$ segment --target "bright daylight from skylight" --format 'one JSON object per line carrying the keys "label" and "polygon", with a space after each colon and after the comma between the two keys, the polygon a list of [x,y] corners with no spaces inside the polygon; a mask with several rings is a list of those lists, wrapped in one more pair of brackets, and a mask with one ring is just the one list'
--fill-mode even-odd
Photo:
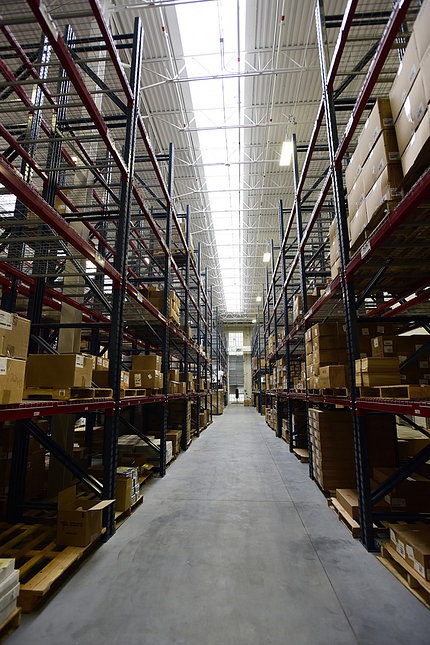
{"label": "bright daylight from skylight", "polygon": [[[242,231],[241,192],[242,174],[239,162],[243,159],[241,144],[241,130],[233,126],[243,123],[243,104],[244,82],[240,77],[193,82],[189,82],[195,119],[188,127],[198,128],[201,157],[199,161],[205,165],[205,184],[202,189],[207,190],[214,228],[227,312],[241,312],[243,307],[242,296]],[[180,5],[176,7],[184,55],[186,56],[186,72],[189,78],[233,74],[244,71],[244,48],[245,2],[237,0],[219,0],[215,2],[206,2]],[[238,30],[238,3],[240,13]]]}

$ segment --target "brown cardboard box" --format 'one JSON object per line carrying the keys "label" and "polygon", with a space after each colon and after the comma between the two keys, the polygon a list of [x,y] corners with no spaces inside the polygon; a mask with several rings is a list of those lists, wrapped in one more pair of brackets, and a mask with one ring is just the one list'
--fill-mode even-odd
{"label": "brown cardboard box", "polygon": [[[383,358],[369,357],[367,358],[361,359],[361,369],[362,373],[376,373],[378,374],[398,372],[398,359],[395,357],[387,357]],[[356,367],[358,362],[356,361]]]}
{"label": "brown cardboard box", "polygon": [[428,161],[430,149],[430,113],[428,108],[418,127],[404,151],[401,160],[404,176],[415,166],[428,166]]}
{"label": "brown cardboard box", "polygon": [[0,356],[4,356],[14,358],[27,359],[30,326],[30,321],[16,314],[10,313],[0,310]]}
{"label": "brown cardboard box", "polygon": [[21,403],[23,394],[25,376],[26,364],[25,360],[0,357],[0,404],[4,405],[11,404]]}
{"label": "brown cardboard box", "polygon": [[367,226],[368,222],[367,207],[366,201],[367,200],[363,201],[358,209],[352,217],[348,218],[348,226],[350,242],[351,248],[356,242]]}
{"label": "brown cardboard box", "polygon": [[314,325],[310,328],[311,333],[314,340],[320,339],[322,337],[338,337],[338,346],[346,346],[346,340],[345,333],[342,326],[335,322],[327,322],[325,323],[318,323]]}
{"label": "brown cardboard box", "polygon": [[361,174],[364,188],[364,194],[367,195],[378,178],[387,166],[391,163],[400,161],[400,155],[394,128],[390,128],[382,131],[366,161]]}
{"label": "brown cardboard box", "polygon": [[430,7],[430,3],[429,0],[424,0],[423,4],[417,17],[414,24],[413,31],[418,58],[421,60],[425,53],[429,44]]}
{"label": "brown cardboard box", "polygon": [[405,53],[398,69],[396,77],[390,90],[389,95],[393,117],[395,121],[411,88],[420,67],[420,59],[417,48],[416,38],[414,33],[412,33],[409,40]]}
{"label": "brown cardboard box", "polygon": [[161,371],[162,361],[161,356],[153,354],[148,355],[144,355],[134,355],[132,358],[132,369],[136,371],[145,370],[156,370]]}
{"label": "brown cardboard box", "polygon": [[361,156],[363,165],[376,142],[382,130],[392,128],[394,124],[389,97],[378,97],[376,102],[366,122],[360,135],[360,140],[363,141]]}
{"label": "brown cardboard box", "polygon": [[400,154],[403,154],[404,151],[425,113],[427,108],[427,100],[425,95],[425,91],[423,79],[423,73],[419,70],[414,82],[397,118],[395,128]]}
{"label": "brown cardboard box", "polygon": [[[400,484],[383,498],[390,506],[392,510],[398,510],[412,512],[430,512],[430,480],[417,474],[413,474]],[[385,468],[373,468],[373,477],[378,484],[382,483],[391,475],[395,472],[395,469]]]}
{"label": "brown cardboard box", "polygon": [[133,370],[129,373],[130,375],[130,380],[132,389],[136,388],[155,389],[161,389],[163,386],[163,375],[160,371],[156,370]]}
{"label": "brown cardboard box", "polygon": [[91,387],[93,362],[90,357],[78,354],[60,354],[56,355],[44,354],[37,355],[29,355],[27,361],[26,373],[25,377],[26,383],[26,387],[44,387],[55,388],[78,387]]}
{"label": "brown cardboard box", "polygon": [[390,540],[396,550],[417,573],[425,580],[430,581],[430,525],[422,523],[418,523],[411,525],[394,525],[390,526]]}
{"label": "brown cardboard box", "polygon": [[[106,370],[100,370],[96,369],[98,370],[94,370],[92,378],[93,380],[99,388],[109,388],[109,372]],[[130,387],[130,383],[129,372],[121,371],[120,389],[127,389]]]}
{"label": "brown cardboard box", "polygon": [[402,191],[401,186],[403,178],[402,168],[400,163],[390,163],[384,169],[369,191],[366,197],[366,204],[367,218],[369,225],[372,221],[374,216],[381,205],[388,202],[390,211],[394,208],[394,205],[402,198]]}
{"label": "brown cardboard box", "polygon": [[115,502],[115,500],[104,500],[97,503],[91,501],[78,499],[76,495],[76,486],[72,486],[58,493],[57,544],[61,545],[80,546],[86,546],[98,538],[102,530],[102,515],[103,509]]}
{"label": "brown cardboard box", "polygon": [[109,369],[109,359],[104,357],[97,356],[93,356],[93,369],[95,370],[104,371],[108,371]]}
{"label": "brown cardboard box", "polygon": [[339,248],[337,236],[336,219],[334,218],[331,223],[329,229],[330,251],[330,266],[334,266],[339,257]]}
{"label": "brown cardboard box", "polygon": [[[350,517],[357,521],[359,520],[359,514],[358,495],[356,489],[336,489],[336,498],[341,506],[346,510]],[[381,512],[390,510],[386,502],[382,500],[376,504],[374,508],[381,511]]]}
{"label": "brown cardboard box", "polygon": [[351,191],[361,172],[363,160],[358,142],[357,145],[351,157],[348,165],[345,171],[345,183],[348,195]]}
{"label": "brown cardboard box", "polygon": [[178,382],[180,380],[179,375],[179,370],[177,369],[169,369],[168,372],[168,380],[170,381],[174,381]]}
{"label": "brown cardboard box", "polygon": [[[295,294],[293,300],[293,321],[295,322],[301,319],[303,313],[302,310],[302,300],[300,294]],[[318,299],[318,296],[313,296],[307,293],[307,306],[308,310]],[[274,335],[273,338],[273,352],[276,348],[274,346]],[[273,353],[270,350],[269,353]]]}
{"label": "brown cardboard box", "polygon": [[321,389],[330,388],[344,388],[348,386],[348,377],[347,370],[346,366],[342,365],[332,365],[328,366],[321,366],[319,372],[319,386]]}
{"label": "brown cardboard box", "polygon": [[348,206],[348,214],[351,219],[360,207],[360,206],[364,201],[366,193],[366,187],[363,181],[363,173],[360,173],[347,196]]}

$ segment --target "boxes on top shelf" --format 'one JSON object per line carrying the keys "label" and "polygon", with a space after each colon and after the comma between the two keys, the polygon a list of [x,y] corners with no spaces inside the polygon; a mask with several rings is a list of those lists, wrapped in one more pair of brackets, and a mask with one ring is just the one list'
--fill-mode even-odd
{"label": "boxes on top shelf", "polygon": [[30,321],[16,314],[7,312],[0,310],[0,356],[25,360],[27,358],[30,328]]}
{"label": "boxes on top shelf", "polygon": [[161,371],[162,365],[162,359],[160,355],[152,354],[146,355],[141,354],[137,355],[132,355],[132,370],[156,370]]}
{"label": "boxes on top shelf", "polygon": [[91,387],[92,380],[93,362],[92,357],[74,353],[57,355],[47,354],[29,355],[27,360],[26,373],[25,375],[26,387],[41,387],[56,388],[79,387]]}

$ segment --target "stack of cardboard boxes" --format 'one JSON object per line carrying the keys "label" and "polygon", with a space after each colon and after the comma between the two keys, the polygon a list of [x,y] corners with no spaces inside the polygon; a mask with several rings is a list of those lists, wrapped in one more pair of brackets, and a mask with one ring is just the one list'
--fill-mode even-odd
{"label": "stack of cardboard boxes", "polygon": [[[347,363],[346,339],[343,324],[334,322],[328,323],[318,323],[307,330],[305,336],[306,356],[308,389],[337,388],[345,388],[348,386],[347,375],[347,371],[344,367]],[[320,373],[321,375],[321,384],[320,383]]]}
{"label": "stack of cardboard boxes", "polygon": [[[151,304],[162,313],[164,309],[164,290],[160,290],[155,287],[151,286],[148,290],[148,295],[147,297]],[[180,300],[175,291],[171,290],[169,294],[170,320],[174,322],[179,325],[180,311]]]}
{"label": "stack of cardboard boxes", "polygon": [[[302,299],[301,294],[295,294],[293,298],[293,325],[294,325],[301,321],[303,316],[302,303]],[[307,309],[308,311],[312,305],[317,301],[320,295],[320,291],[318,288],[313,292],[307,294]]]}
{"label": "stack of cardboard boxes", "polygon": [[362,242],[361,235],[365,229],[371,231],[379,222],[383,215],[392,210],[402,197],[401,187],[403,175],[389,97],[378,98],[366,123],[358,138],[357,146],[352,156],[345,173],[348,204],[348,223],[351,249]]}
{"label": "stack of cardboard boxes", "polygon": [[25,374],[30,328],[30,322],[18,315],[10,313],[0,310],[0,404],[4,405],[21,403],[23,395]]}
{"label": "stack of cardboard boxes", "polygon": [[428,109],[428,104],[430,97],[430,51],[428,33],[430,21],[430,3],[426,1],[417,17],[406,49],[390,92],[389,96],[395,127],[403,171],[405,177],[414,167],[418,173],[428,167],[430,148],[430,117]]}
{"label": "stack of cardboard boxes", "polygon": [[406,570],[409,567],[413,576],[426,581],[430,583],[430,525],[423,523],[409,524],[395,524],[390,526],[390,545],[404,562]]}
{"label": "stack of cardboard boxes", "polygon": [[132,369],[129,373],[130,381],[130,387],[133,389],[137,389],[141,388],[149,390],[158,390],[163,388],[163,375],[161,371],[161,356],[154,354],[148,355],[134,355],[132,358]]}
{"label": "stack of cardboard boxes", "polygon": [[351,411],[342,409],[328,410],[321,410],[314,408],[309,408],[309,426],[312,448],[312,455],[314,474],[315,479],[323,490],[334,490],[338,488],[354,488],[356,480]]}

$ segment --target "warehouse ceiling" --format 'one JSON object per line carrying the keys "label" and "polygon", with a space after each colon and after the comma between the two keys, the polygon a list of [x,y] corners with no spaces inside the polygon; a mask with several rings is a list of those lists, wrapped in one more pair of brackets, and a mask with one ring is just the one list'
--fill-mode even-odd
{"label": "warehouse ceiling", "polygon": [[[291,167],[279,167],[282,142],[296,134],[300,169],[322,96],[314,14],[316,0],[117,0],[104,0],[101,5],[114,33],[132,33],[135,16],[140,16],[145,32],[140,109],[155,150],[160,157],[163,170],[167,175],[167,165],[163,158],[173,141],[175,151],[174,202],[178,214],[190,208],[194,246],[201,245],[202,268],[207,267],[214,287],[214,299],[224,321],[251,323],[256,317],[270,265],[272,239],[276,258],[279,247],[279,200],[289,214],[293,197],[293,176]],[[358,0],[356,15],[367,15],[353,24],[336,78],[335,93],[339,131],[343,131],[393,4],[391,0]],[[328,155],[323,134],[312,160],[303,191],[311,208],[328,168]],[[61,15],[61,24],[67,20],[67,12],[74,12],[72,25],[92,31],[87,18],[79,17],[79,11],[88,16],[88,0],[72,0],[65,5],[61,0],[50,0],[46,5],[53,16]],[[333,50],[348,0],[325,0],[329,48]],[[393,49],[373,95],[386,95],[398,65],[398,52]],[[332,213],[328,207],[321,217],[327,220],[318,233],[325,235]],[[130,68],[129,50],[119,50],[124,69]],[[108,74],[105,81],[115,83],[115,77]],[[93,64],[104,64],[93,54]],[[411,3],[412,15],[418,5],[416,1]],[[22,12],[29,11],[22,0]],[[121,144],[119,133],[114,143]]]}
{"label": "warehouse ceiling", "polygon": [[[223,320],[250,322],[255,318],[266,280],[267,258],[274,240],[276,256],[279,245],[279,199],[288,212],[292,205],[293,179],[291,167],[279,167],[282,142],[296,133],[299,150],[299,168],[304,155],[303,150],[309,141],[321,96],[320,76],[314,16],[315,0],[151,0],[145,1],[115,0],[111,18],[118,30],[131,30],[134,15],[140,15],[145,31],[142,101],[149,131],[158,151],[166,151],[171,140],[175,146],[175,203],[179,212],[190,206],[194,241],[201,244],[203,265],[209,268]],[[350,73],[375,46],[383,31],[383,25],[368,24],[352,28],[350,43],[345,52],[337,84],[346,107],[338,116],[340,132],[345,124],[371,58],[350,78]],[[328,31],[329,43],[333,49],[347,0],[325,0],[326,15],[339,17]],[[316,155],[305,187],[318,191],[318,181],[328,166],[327,154]],[[358,2],[357,12],[389,12],[393,6],[391,1]],[[392,79],[396,67],[386,70]],[[349,83],[343,90],[340,86],[347,78]],[[386,83],[378,92],[386,92]]]}

